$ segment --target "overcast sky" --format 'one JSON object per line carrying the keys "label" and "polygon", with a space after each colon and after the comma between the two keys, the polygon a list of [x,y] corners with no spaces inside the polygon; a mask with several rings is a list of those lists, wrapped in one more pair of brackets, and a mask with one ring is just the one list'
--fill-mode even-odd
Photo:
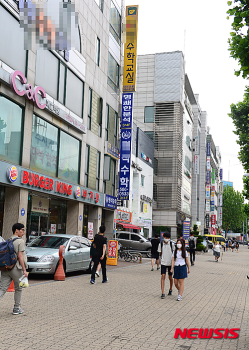
{"label": "overcast sky", "polygon": [[[237,157],[239,147],[236,142],[236,137],[233,133],[234,127],[231,119],[227,115],[230,111],[230,104],[242,101],[245,87],[249,83],[233,74],[237,66],[235,61],[229,54],[227,41],[231,30],[231,21],[226,19],[228,6],[226,0],[220,0],[213,2],[201,0],[126,0],[126,5],[139,5],[138,20],[138,55],[181,50],[185,52],[186,70],[194,93],[199,95],[199,102],[203,111],[206,111],[208,116],[207,123],[216,146],[220,147],[222,159],[223,175],[224,180],[233,182],[235,190],[242,191],[243,187],[242,178],[244,171]],[[230,177],[229,174],[229,160],[230,162]],[[184,32],[186,32],[184,45]]]}

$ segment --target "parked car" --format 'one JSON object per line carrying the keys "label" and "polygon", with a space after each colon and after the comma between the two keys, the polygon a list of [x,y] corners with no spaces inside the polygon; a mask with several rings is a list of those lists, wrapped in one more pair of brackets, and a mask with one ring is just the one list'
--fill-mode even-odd
{"label": "parked car", "polygon": [[150,257],[151,249],[151,242],[145,238],[145,237],[140,234],[131,232],[123,231],[118,231],[117,234],[117,240],[119,244],[120,245],[124,248],[141,251],[148,251],[147,256]]}
{"label": "parked car", "polygon": [[59,247],[63,244],[65,247],[65,253],[63,261],[64,273],[81,270],[91,270],[91,262],[90,253],[91,241],[84,237],[73,235],[57,234],[41,235],[27,245],[26,251],[28,266],[28,272],[36,274],[54,274],[57,268],[59,261]]}

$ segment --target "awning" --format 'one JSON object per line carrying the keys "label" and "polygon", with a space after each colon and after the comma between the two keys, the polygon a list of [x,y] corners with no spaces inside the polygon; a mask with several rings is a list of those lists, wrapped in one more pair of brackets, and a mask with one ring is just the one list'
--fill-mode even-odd
{"label": "awning", "polygon": [[123,228],[127,228],[141,230],[141,227],[136,226],[131,224],[122,224]]}

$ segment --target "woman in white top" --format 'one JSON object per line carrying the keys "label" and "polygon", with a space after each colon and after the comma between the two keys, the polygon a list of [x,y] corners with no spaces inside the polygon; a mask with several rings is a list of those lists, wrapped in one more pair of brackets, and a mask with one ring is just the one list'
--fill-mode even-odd
{"label": "woman in white top", "polygon": [[218,262],[218,260],[220,256],[220,249],[221,247],[217,241],[215,241],[215,245],[213,247],[213,254],[215,257],[215,262]]}
{"label": "woman in white top", "polygon": [[[172,259],[171,272],[173,272],[173,267],[174,269],[174,277],[173,275],[175,286],[178,290],[178,296],[177,301],[181,301],[184,288],[184,279],[187,278],[187,272],[189,275],[190,271],[189,262],[188,258],[188,254],[185,248],[185,244],[184,240],[178,239],[177,242],[177,248],[172,254]],[[188,267],[188,272],[187,270]]]}

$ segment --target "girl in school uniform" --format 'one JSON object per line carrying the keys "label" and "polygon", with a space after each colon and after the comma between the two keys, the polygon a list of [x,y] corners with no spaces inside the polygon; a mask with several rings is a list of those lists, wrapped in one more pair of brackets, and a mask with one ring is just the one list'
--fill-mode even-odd
{"label": "girl in school uniform", "polygon": [[188,253],[185,248],[185,243],[182,239],[178,239],[175,251],[172,254],[172,260],[171,271],[172,273],[174,268],[174,277],[173,275],[175,287],[177,288],[178,292],[178,296],[177,301],[181,301],[184,288],[184,280],[190,272]]}

